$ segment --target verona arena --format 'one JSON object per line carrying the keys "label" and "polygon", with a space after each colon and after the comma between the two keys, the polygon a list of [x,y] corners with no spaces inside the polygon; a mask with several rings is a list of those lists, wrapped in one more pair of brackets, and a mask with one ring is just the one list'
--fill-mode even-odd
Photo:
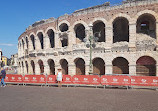
{"label": "verona arena", "polygon": [[[133,75],[154,76],[158,76],[158,46],[157,48],[158,40],[158,0],[129,1],[124,1],[121,5],[113,5],[112,7],[108,1],[104,4],[75,11],[71,15],[66,14],[57,18],[50,18],[46,20],[38,21],[28,27],[25,32],[22,33],[18,39],[18,74],[34,74],[38,75],[43,74],[53,75],[57,73],[57,68],[62,67],[63,74],[74,75],[89,75],[90,51],[86,46],[85,39],[86,37],[88,41],[88,38],[93,35],[99,38],[95,43],[97,47],[93,48],[92,55],[93,73],[101,75],[110,74],[128,74]],[[100,36],[95,33],[100,31]]]}

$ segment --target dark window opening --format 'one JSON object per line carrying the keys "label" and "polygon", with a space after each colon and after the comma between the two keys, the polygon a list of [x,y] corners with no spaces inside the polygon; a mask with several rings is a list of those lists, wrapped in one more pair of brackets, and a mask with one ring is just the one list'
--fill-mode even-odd
{"label": "dark window opening", "polygon": [[123,17],[119,18],[118,18],[114,20],[113,25],[113,35],[114,33],[113,38],[113,43],[125,41],[129,42],[129,23],[127,19],[125,18],[121,18]]}

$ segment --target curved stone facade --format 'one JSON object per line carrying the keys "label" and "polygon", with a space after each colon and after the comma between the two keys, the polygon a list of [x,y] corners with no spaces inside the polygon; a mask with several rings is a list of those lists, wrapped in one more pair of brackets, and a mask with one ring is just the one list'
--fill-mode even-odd
{"label": "curved stone facade", "polygon": [[[85,74],[88,75],[89,69],[89,50],[84,42],[85,38],[88,40],[89,36],[93,35],[99,38],[95,42],[96,46],[93,50],[92,54],[93,72],[101,75],[106,74],[126,74],[137,75],[154,76],[158,76],[157,71],[158,73],[157,61],[158,63],[158,50],[157,46],[158,42],[158,0],[130,2],[124,2],[123,4],[115,6],[111,6],[107,3],[85,9],[78,10],[71,14],[62,16],[57,19],[52,18],[36,22],[27,28],[25,32],[21,34],[18,40],[18,62],[19,68],[18,70],[19,74],[55,74],[58,67],[62,67],[63,74],[76,75],[74,74],[81,75]],[[96,33],[100,31],[100,36]]]}

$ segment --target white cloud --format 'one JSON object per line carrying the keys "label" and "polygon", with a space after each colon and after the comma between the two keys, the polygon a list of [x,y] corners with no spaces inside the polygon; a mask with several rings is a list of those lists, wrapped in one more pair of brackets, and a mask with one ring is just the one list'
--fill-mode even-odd
{"label": "white cloud", "polygon": [[10,44],[4,43],[0,43],[0,46],[15,46],[15,44]]}

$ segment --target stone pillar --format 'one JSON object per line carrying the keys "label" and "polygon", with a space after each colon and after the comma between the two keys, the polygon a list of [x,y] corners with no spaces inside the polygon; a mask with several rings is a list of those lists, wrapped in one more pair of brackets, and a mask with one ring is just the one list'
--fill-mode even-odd
{"label": "stone pillar", "polygon": [[136,75],[136,64],[129,64],[129,74],[132,75]]}
{"label": "stone pillar", "polygon": [[35,36],[35,48],[36,50],[40,50],[41,48],[40,40],[39,40],[38,36]]}
{"label": "stone pillar", "polygon": [[135,43],[136,41],[136,23],[132,23],[134,24],[129,24],[129,50],[135,51],[136,49]]}
{"label": "stone pillar", "polygon": [[113,72],[113,65],[111,64],[106,64],[105,69],[105,74],[112,74]]}
{"label": "stone pillar", "polygon": [[23,64],[24,64],[23,70],[25,75],[26,75],[26,71],[27,73],[26,68],[26,64],[24,60]]}
{"label": "stone pillar", "polygon": [[89,64],[85,64],[85,75],[89,75]]}
{"label": "stone pillar", "polygon": [[40,75],[40,68],[38,62],[35,62],[35,75]]}
{"label": "stone pillar", "polygon": [[71,48],[72,48],[73,44],[76,44],[76,40],[74,36],[73,31],[71,31],[70,33],[69,31],[68,38],[68,47]]}
{"label": "stone pillar", "polygon": [[31,40],[32,39],[29,39],[28,44],[28,46],[29,50],[27,51],[32,51],[33,49],[33,44]]}
{"label": "stone pillar", "polygon": [[106,43],[109,45],[111,45],[113,42],[113,30],[112,23],[110,26],[110,24],[106,26],[105,30],[107,30],[105,32],[106,36],[105,34],[106,39]]}
{"label": "stone pillar", "polygon": [[47,34],[44,38],[44,49],[49,49],[51,45],[50,44],[50,40],[48,35]]}
{"label": "stone pillar", "polygon": [[72,75],[76,75],[76,66],[74,64],[70,63],[68,66],[68,69],[69,75],[74,76]]}
{"label": "stone pillar", "polygon": [[28,74],[34,74],[31,72],[32,68],[30,61],[28,61]]}
{"label": "stone pillar", "polygon": [[59,32],[55,33],[55,48],[61,48],[61,45],[58,33]]}
{"label": "stone pillar", "polygon": [[50,71],[49,66],[46,60],[44,63],[44,74],[50,75]]}
{"label": "stone pillar", "polygon": [[158,21],[156,24],[156,33],[157,45],[158,43]]}

